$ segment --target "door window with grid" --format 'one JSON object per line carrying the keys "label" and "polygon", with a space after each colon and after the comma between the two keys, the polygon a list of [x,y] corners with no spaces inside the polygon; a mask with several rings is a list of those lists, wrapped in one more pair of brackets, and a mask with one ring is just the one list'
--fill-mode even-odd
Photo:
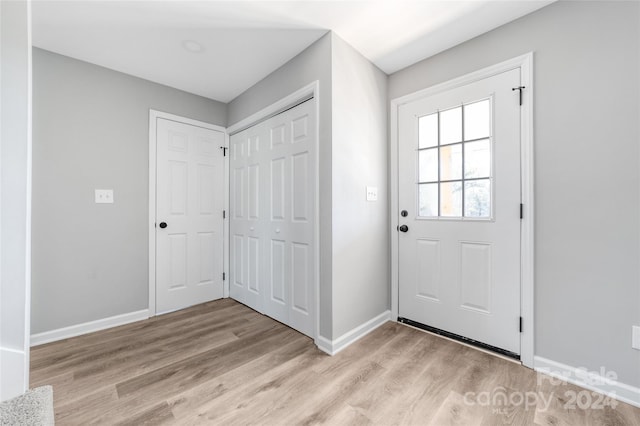
{"label": "door window with grid", "polygon": [[418,183],[419,217],[428,218],[439,217],[489,219],[492,215],[492,173],[491,98],[418,117]]}

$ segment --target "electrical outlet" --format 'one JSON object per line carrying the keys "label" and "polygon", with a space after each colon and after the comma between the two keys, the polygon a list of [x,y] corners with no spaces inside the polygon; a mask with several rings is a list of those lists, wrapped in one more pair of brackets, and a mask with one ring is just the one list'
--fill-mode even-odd
{"label": "electrical outlet", "polygon": [[632,326],[632,348],[639,350],[640,350],[640,326]]}
{"label": "electrical outlet", "polygon": [[114,201],[114,194],[112,189],[96,189],[95,192],[95,203],[113,203]]}
{"label": "electrical outlet", "polygon": [[369,201],[377,201],[378,199],[378,189],[377,187],[367,186],[366,189],[366,200]]}

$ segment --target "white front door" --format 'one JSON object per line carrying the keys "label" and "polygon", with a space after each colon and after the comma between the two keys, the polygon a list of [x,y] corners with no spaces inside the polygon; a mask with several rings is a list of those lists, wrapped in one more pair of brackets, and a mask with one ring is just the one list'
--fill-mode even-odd
{"label": "white front door", "polygon": [[309,336],[314,336],[315,318],[315,296],[314,291],[315,249],[314,241],[316,172],[315,151],[316,136],[315,103],[312,99],[232,136],[230,140],[230,293],[231,297]]}
{"label": "white front door", "polygon": [[223,297],[223,219],[224,197],[224,168],[223,151],[220,147],[225,146],[225,136],[222,132],[158,117],[156,124],[157,161],[156,210],[156,313],[161,314]]}
{"label": "white front door", "polygon": [[520,173],[520,109],[517,88],[520,84],[520,69],[515,69],[470,84],[433,95],[401,106],[398,114],[399,160],[399,318],[473,340],[516,355],[520,354],[520,210],[521,196]]}

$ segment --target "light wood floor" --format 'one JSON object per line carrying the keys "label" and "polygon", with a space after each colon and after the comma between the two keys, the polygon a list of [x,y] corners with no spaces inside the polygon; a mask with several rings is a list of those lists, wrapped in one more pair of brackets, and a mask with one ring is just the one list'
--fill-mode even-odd
{"label": "light wood floor", "polygon": [[[31,386],[52,384],[54,388],[56,423],[60,425],[117,424],[143,425],[168,424],[264,424],[268,425],[319,424],[342,425],[379,424],[441,425],[450,424],[496,425],[505,424],[532,425],[640,425],[640,410],[619,402],[614,409],[608,406],[591,409],[567,408],[573,396],[585,392],[578,401],[584,407],[587,393],[596,405],[598,396],[571,385],[559,385],[517,364],[397,323],[387,323],[334,357],[322,354],[310,339],[228,298],[141,322],[33,348]],[[500,396],[506,396],[506,403],[501,404]]]}

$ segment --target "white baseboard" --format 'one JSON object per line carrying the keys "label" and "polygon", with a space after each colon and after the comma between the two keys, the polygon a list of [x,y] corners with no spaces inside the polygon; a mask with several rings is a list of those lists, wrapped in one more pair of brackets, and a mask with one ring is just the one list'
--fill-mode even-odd
{"label": "white baseboard", "polygon": [[27,361],[27,357],[24,351],[4,347],[0,347],[0,402],[13,398],[22,394],[28,389],[27,376],[28,378],[28,371],[26,365]]}
{"label": "white baseboard", "polygon": [[608,372],[604,371],[588,371],[587,369],[574,367],[541,357],[537,356],[534,359],[534,368],[536,371],[547,375],[605,395],[625,403],[638,407],[640,407],[640,388],[618,382],[615,378],[607,377]]}
{"label": "white baseboard", "polygon": [[338,338],[332,341],[324,337],[320,336],[315,340],[315,342],[319,349],[330,355],[334,355],[344,349],[391,319],[391,312],[388,310],[366,322],[344,334]]}
{"label": "white baseboard", "polygon": [[321,351],[326,353],[330,355],[333,355],[332,350],[332,342],[328,339],[322,336],[318,336],[315,340],[316,345]]}
{"label": "white baseboard", "polygon": [[31,335],[31,346],[35,346],[60,340],[110,328],[131,323],[149,318],[149,310],[145,309],[138,311],[119,315],[71,326]]}

